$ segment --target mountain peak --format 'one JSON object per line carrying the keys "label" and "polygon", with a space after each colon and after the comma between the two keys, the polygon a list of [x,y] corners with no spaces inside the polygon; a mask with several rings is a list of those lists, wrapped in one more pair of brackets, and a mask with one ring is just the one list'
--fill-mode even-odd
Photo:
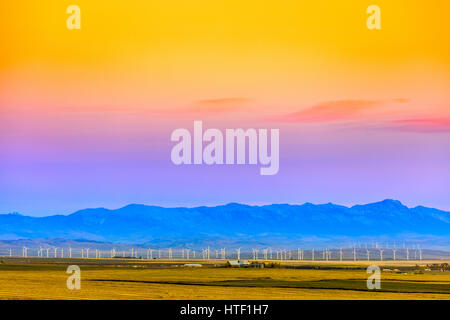
{"label": "mountain peak", "polygon": [[229,207],[238,207],[249,206],[247,205],[234,202],[232,202],[227,204],[224,206]]}
{"label": "mountain peak", "polygon": [[380,205],[387,206],[400,207],[404,207],[406,206],[399,201],[400,200],[390,199],[384,199],[384,200],[376,202],[366,204],[356,205],[353,207],[362,206],[376,206]]}
{"label": "mountain peak", "polygon": [[387,205],[400,206],[404,206],[399,200],[391,199],[386,199],[379,202]]}

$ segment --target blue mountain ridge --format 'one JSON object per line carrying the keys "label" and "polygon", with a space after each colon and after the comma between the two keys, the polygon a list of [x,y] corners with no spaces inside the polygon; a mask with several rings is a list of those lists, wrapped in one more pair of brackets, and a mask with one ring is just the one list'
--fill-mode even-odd
{"label": "blue mountain ridge", "polygon": [[413,208],[408,208],[399,201],[387,199],[379,202],[349,207],[330,203],[318,205],[307,203],[301,205],[277,204],[255,206],[233,203],[211,207],[202,206],[191,208],[182,207],[174,208],[134,204],[113,210],[102,208],[83,209],[68,215],[57,215],[45,217],[31,217],[18,214],[0,214],[0,239],[26,239],[49,238],[81,239],[110,242],[149,243],[163,239],[184,239],[188,241],[211,238],[257,238],[272,237],[290,239],[305,237],[349,237],[394,236],[400,234],[430,235],[444,237],[450,236],[450,212],[420,206]]}

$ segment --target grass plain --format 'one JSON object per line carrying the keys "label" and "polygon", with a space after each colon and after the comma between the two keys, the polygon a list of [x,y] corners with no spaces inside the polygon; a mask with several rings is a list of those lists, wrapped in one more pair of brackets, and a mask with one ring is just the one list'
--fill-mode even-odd
{"label": "grass plain", "polygon": [[[197,261],[187,262],[203,264],[200,268],[183,266],[187,260],[161,260],[37,258],[0,258],[0,299],[191,299],[195,300],[208,299],[363,299],[440,299],[450,300],[450,272],[437,270],[425,271],[427,265],[437,263],[441,264],[450,261],[327,261],[320,262],[302,261],[283,261],[280,268],[225,268],[225,260]],[[383,270],[381,274],[381,290],[367,290],[366,282],[369,275],[366,271],[367,265],[378,265]],[[68,265],[78,265],[81,270],[81,290],[67,290],[66,281],[69,276],[66,272]]]}

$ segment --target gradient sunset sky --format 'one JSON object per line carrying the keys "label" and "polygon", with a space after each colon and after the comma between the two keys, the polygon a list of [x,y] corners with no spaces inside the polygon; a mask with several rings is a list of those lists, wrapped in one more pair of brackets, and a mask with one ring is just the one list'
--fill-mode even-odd
{"label": "gradient sunset sky", "polygon": [[[199,1],[102,1],[98,0],[50,1],[1,1],[0,11],[0,213],[17,212],[33,215],[66,214],[87,207],[115,208],[131,203],[173,206],[213,205],[234,202],[253,204],[278,203],[329,202],[350,205],[394,198],[409,206],[423,205],[450,210],[450,1],[436,0],[244,1]],[[259,176],[259,165],[175,166],[170,159],[170,133],[177,128],[192,129],[194,120],[202,120],[204,128],[280,128],[280,170],[276,176]],[[73,3],[81,7],[81,30],[68,30],[66,8]],[[381,8],[381,30],[368,30],[366,7],[375,4]]]}

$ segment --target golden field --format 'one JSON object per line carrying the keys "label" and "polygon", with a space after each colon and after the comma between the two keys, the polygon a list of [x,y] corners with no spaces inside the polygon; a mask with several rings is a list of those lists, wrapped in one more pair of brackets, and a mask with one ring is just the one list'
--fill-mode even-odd
{"label": "golden field", "polygon": [[[424,271],[426,264],[449,262],[447,261],[410,261],[406,262],[378,261],[337,262],[283,261],[282,266],[301,267],[303,269],[271,268],[258,269],[250,268],[224,268],[225,260],[197,261],[188,261],[202,264],[202,268],[181,267],[186,261],[153,260],[30,258],[0,258],[0,299],[446,299],[450,299],[450,271]],[[365,269],[369,264],[379,265],[381,269],[389,268],[393,271],[383,271],[381,275],[381,290],[367,290],[366,281],[369,275]],[[68,290],[65,282],[69,276],[66,272],[67,265],[77,264],[81,269],[81,290]]]}

